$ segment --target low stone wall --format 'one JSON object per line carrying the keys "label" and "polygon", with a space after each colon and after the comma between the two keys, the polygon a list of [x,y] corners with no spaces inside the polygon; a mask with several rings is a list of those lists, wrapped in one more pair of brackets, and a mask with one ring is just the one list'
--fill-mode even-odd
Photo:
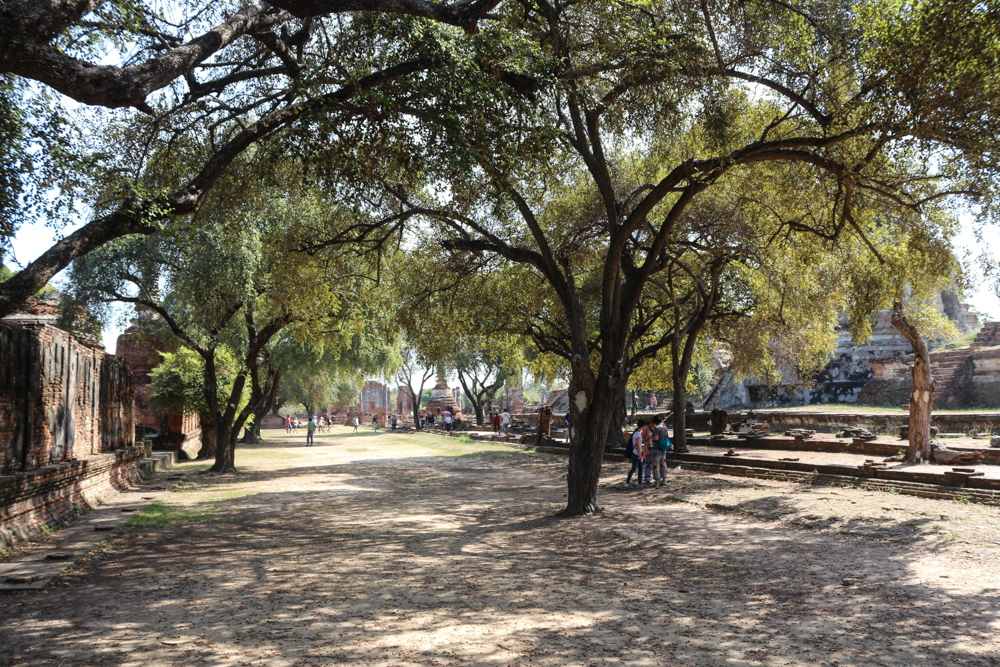
{"label": "low stone wall", "polygon": [[81,510],[92,507],[105,498],[139,482],[139,467],[144,451],[136,446],[115,451],[45,466],[9,475],[0,476],[0,549],[6,549],[20,542],[36,537],[47,529],[69,521]]}
{"label": "low stone wall", "polygon": [[[805,428],[827,433],[835,432],[848,427],[861,426],[886,433],[897,432],[899,427],[908,425],[909,419],[908,414],[866,414],[755,410],[754,415],[757,420],[769,423],[773,431],[794,428]],[[960,432],[967,433],[985,431],[1000,432],[1000,414],[969,413],[936,413],[932,415],[932,424],[944,432]],[[728,415],[728,422],[735,425],[740,419],[738,411]]]}
{"label": "low stone wall", "polygon": [[[756,438],[713,440],[709,438],[689,438],[688,444],[738,450],[743,449],[763,449],[785,451],[797,451],[862,454],[871,456],[886,457],[895,456],[904,452],[907,447],[906,441],[889,442],[869,441],[859,439],[845,440],[817,440],[787,437],[772,437]],[[973,449],[962,447],[950,446],[951,449],[970,452],[974,451],[983,454],[985,464],[1000,465],[1000,449]],[[951,444],[945,441],[947,447]]]}

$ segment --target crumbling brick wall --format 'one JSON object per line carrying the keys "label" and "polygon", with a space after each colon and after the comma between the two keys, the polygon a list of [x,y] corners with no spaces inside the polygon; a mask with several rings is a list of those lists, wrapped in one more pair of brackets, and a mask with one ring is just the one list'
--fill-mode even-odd
{"label": "crumbling brick wall", "polygon": [[131,372],[126,361],[104,353],[99,344],[87,342],[46,324],[17,324],[0,320],[0,549],[39,533],[44,528],[69,520],[75,512],[94,504],[100,499],[138,480],[141,451],[134,447],[133,389]]}
{"label": "crumbling brick wall", "polygon": [[69,461],[132,445],[134,438],[132,380],[127,363],[105,354],[98,344],[82,341],[65,332],[48,325],[21,326],[0,321],[0,474],[8,474],[63,461]]}

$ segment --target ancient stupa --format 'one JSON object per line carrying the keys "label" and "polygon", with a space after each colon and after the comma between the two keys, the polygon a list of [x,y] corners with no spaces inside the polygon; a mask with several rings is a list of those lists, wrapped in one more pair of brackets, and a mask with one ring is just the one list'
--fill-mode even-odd
{"label": "ancient stupa", "polygon": [[436,383],[432,391],[431,396],[426,406],[426,414],[437,416],[439,410],[443,411],[446,410],[450,411],[453,415],[458,413],[460,409],[452,391],[448,386],[445,375],[444,368],[439,365],[438,370]]}

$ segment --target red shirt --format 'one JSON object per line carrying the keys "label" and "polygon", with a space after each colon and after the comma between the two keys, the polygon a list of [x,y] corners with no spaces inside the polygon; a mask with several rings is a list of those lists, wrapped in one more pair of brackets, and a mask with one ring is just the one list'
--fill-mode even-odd
{"label": "red shirt", "polygon": [[494,415],[493,420],[492,422],[493,426],[499,426],[501,422],[501,419],[499,415]]}

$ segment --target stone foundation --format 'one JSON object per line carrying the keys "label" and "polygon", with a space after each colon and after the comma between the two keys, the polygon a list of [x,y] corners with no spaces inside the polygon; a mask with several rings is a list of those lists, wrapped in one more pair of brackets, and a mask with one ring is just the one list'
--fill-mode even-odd
{"label": "stone foundation", "polygon": [[72,520],[80,511],[94,506],[107,497],[127,488],[139,481],[139,465],[143,455],[142,448],[130,447],[116,451],[77,459],[0,477],[0,551],[37,536],[48,529]]}
{"label": "stone foundation", "polygon": [[[768,423],[771,427],[772,432],[786,430],[792,428],[805,428],[827,433],[837,432],[850,427],[863,426],[877,432],[888,433],[896,433],[900,427],[909,425],[909,414],[865,414],[841,413],[755,410],[754,415],[757,420]],[[960,432],[965,433],[988,432],[1000,432],[1000,414],[969,413],[932,413],[932,425],[937,427],[943,432]],[[727,415],[730,424],[737,424],[741,416],[737,411]],[[700,428],[689,416],[688,425],[699,430],[708,430]]]}
{"label": "stone foundation", "polygon": [[[992,408],[1000,406],[1000,347],[983,347],[983,339],[992,339],[994,329],[985,327],[970,348],[935,352],[929,355],[935,389],[934,408],[956,408],[968,405]],[[872,360],[873,378],[865,386],[858,398],[858,402],[871,405],[907,405],[912,387],[912,365],[915,357],[911,355]]]}

